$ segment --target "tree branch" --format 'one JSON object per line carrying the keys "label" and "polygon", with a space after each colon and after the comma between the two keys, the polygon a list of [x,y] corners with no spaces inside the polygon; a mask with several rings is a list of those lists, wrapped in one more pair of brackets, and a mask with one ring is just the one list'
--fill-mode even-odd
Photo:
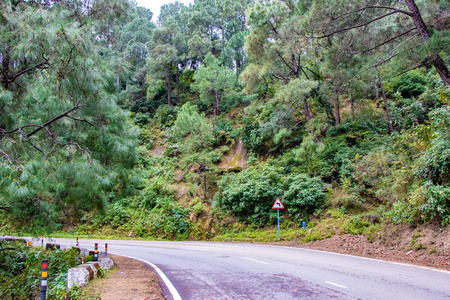
{"label": "tree branch", "polygon": [[362,11],[368,9],[386,9],[391,10],[395,13],[400,13],[405,14],[411,17],[412,17],[412,14],[409,12],[392,7],[388,6],[372,6],[368,5],[370,6],[365,6],[358,9],[346,12],[341,14],[336,17],[332,17],[332,20],[336,20],[341,17],[346,15]]}
{"label": "tree branch", "polygon": [[44,66],[48,64],[46,60],[45,62],[41,63],[38,64],[32,67],[30,67],[19,72],[13,75],[11,78],[7,78],[7,79],[9,83],[13,82],[16,78],[26,73],[31,70],[36,69],[36,68],[43,69]]}
{"label": "tree branch", "polygon": [[294,72],[295,75],[296,73],[296,72],[287,62],[283,57],[281,53],[277,50],[279,49],[275,49],[275,50],[277,54],[282,60],[285,65],[293,72]]}
{"label": "tree branch", "polygon": [[84,122],[94,127],[96,127],[96,125],[92,123],[85,119],[77,118],[73,117],[69,115],[67,115],[68,118],[78,121]]}
{"label": "tree branch", "polygon": [[374,22],[398,12],[394,11],[381,16],[375,18],[364,23],[358,25],[347,27],[331,32],[331,33],[316,37],[312,36],[308,37],[310,38],[321,39],[330,37],[338,33],[345,32],[354,29],[366,26]]}
{"label": "tree branch", "polygon": [[411,32],[411,31],[418,30],[415,27],[408,30],[407,31],[393,37],[369,49],[363,50],[362,51],[350,52],[350,54],[354,54],[363,53],[369,52],[390,42],[394,40]]}
{"label": "tree branch", "polygon": [[76,105],[76,106],[69,110],[59,115],[48,121],[38,128],[33,131],[27,135],[28,138],[32,136],[41,130],[45,127],[58,120],[64,117],[68,116],[68,114],[75,110],[79,109],[81,107],[80,105]]}

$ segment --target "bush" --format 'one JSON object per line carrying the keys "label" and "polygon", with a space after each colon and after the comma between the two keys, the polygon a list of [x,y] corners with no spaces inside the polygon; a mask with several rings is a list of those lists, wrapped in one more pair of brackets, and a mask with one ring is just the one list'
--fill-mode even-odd
{"label": "bush", "polygon": [[264,138],[259,124],[258,123],[254,123],[249,119],[247,120],[246,120],[244,125],[241,129],[241,137],[244,145],[247,150],[252,153],[259,154],[262,149]]}
{"label": "bush", "polygon": [[159,106],[157,110],[153,119],[155,121],[159,123],[161,127],[169,127],[173,125],[177,117],[177,110],[175,107],[164,104],[164,105]]}
{"label": "bush", "polygon": [[40,273],[43,259],[49,259],[48,274],[48,284],[47,299],[63,299],[68,292],[66,290],[67,283],[66,281],[68,269],[82,263],[77,249],[45,251],[39,248],[30,247],[28,248],[21,243],[2,244],[4,248],[14,248],[14,250],[4,251],[0,252],[0,299],[34,299],[39,296],[40,278]]}
{"label": "bush", "polygon": [[393,90],[401,93],[402,97],[407,98],[417,97],[423,93],[426,89],[428,78],[423,74],[421,74],[421,70],[413,70],[401,76],[395,77],[392,81],[392,86]]}
{"label": "bush", "polygon": [[441,220],[442,225],[446,225],[450,224],[450,187],[447,187],[439,185],[434,185],[432,182],[428,181],[424,183],[423,187],[425,191],[425,203],[419,206],[419,210],[423,213],[422,217],[423,221],[436,219]]}
{"label": "bush", "polygon": [[425,164],[425,168],[423,168],[416,173],[421,177],[432,180],[436,184],[446,184],[450,183],[450,107],[443,107],[433,111],[430,115],[431,125],[435,132],[431,142],[422,158]]}
{"label": "bush", "polygon": [[318,178],[311,178],[305,174],[300,174],[298,175],[294,175],[287,177],[285,181],[286,189],[283,195],[284,203],[289,213],[289,216],[299,221],[305,219],[323,204],[325,195],[323,182]]}
{"label": "bush", "polygon": [[273,224],[276,219],[276,211],[271,208],[276,198],[280,197],[284,203],[290,217],[298,221],[308,217],[309,214],[322,205],[324,198],[324,187],[322,181],[317,178],[310,178],[307,174],[302,174],[283,176],[283,168],[278,167],[267,164],[263,164],[258,166],[253,166],[246,169],[238,174],[226,174],[219,183],[219,192],[216,194],[213,205],[221,209],[238,217],[241,221],[258,225]]}

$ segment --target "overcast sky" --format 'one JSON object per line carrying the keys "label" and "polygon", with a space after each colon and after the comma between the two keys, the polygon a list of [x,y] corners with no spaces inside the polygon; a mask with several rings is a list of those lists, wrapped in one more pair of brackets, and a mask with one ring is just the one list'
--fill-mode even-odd
{"label": "overcast sky", "polygon": [[[154,15],[152,19],[155,22],[159,14],[160,8],[162,5],[167,4],[173,2],[175,2],[175,0],[138,0],[136,1],[138,5],[138,6],[142,6],[150,9]],[[177,0],[180,2],[184,3],[185,5],[189,5],[189,3],[193,3],[193,0]]]}

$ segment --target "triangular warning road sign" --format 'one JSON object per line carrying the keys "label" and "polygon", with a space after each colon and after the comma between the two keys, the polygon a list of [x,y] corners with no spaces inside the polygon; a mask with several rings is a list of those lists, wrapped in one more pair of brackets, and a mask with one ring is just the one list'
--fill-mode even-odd
{"label": "triangular warning road sign", "polygon": [[285,208],[282,203],[280,199],[278,198],[277,198],[272,207],[272,209],[283,209]]}

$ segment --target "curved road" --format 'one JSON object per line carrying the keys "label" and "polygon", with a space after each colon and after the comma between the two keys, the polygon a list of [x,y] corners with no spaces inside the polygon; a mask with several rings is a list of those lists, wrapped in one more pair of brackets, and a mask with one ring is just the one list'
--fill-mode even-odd
{"label": "curved road", "polygon": [[[231,243],[134,241],[92,240],[80,240],[80,246],[93,250],[95,241],[99,243],[99,250],[104,251],[104,242],[108,243],[108,251],[115,254],[126,255],[148,261],[159,267],[172,283],[182,299],[283,299],[446,299],[450,299],[450,272],[409,265],[312,250],[268,245]],[[75,246],[75,240],[56,239],[58,244]],[[169,292],[168,299],[172,299]]]}

